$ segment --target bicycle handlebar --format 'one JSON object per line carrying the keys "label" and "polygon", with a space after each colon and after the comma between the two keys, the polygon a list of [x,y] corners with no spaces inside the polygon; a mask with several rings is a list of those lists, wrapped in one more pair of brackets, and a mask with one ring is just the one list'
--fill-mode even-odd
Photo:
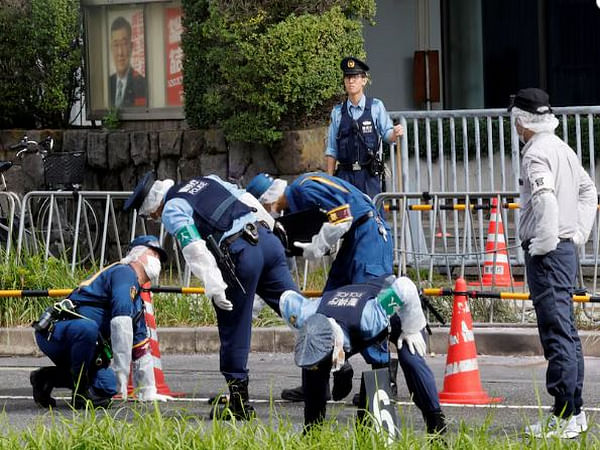
{"label": "bicycle handlebar", "polygon": [[52,137],[48,136],[42,141],[38,143],[37,141],[28,139],[27,136],[23,136],[20,142],[9,147],[10,150],[20,150],[16,153],[15,158],[20,159],[24,154],[29,153],[38,153],[45,154],[53,148],[54,141]]}

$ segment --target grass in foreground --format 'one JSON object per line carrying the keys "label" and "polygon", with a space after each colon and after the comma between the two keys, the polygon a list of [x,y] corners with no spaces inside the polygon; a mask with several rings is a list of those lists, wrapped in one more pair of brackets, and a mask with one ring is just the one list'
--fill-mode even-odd
{"label": "grass in foreground", "polygon": [[74,418],[51,412],[38,420],[35,425],[21,431],[12,428],[5,413],[0,422],[4,430],[0,438],[0,449],[24,448],[29,449],[255,449],[259,450],[274,449],[378,449],[382,448],[403,449],[518,449],[600,448],[600,442],[595,435],[588,433],[575,440],[568,441],[553,439],[531,441],[516,433],[490,432],[489,428],[492,422],[492,414],[481,426],[471,426],[462,422],[443,438],[424,435],[404,425],[401,429],[397,440],[388,445],[386,435],[371,427],[357,425],[351,420],[341,424],[332,419],[304,436],[298,426],[272,412],[270,418],[264,421],[238,422],[205,421],[197,416],[182,412],[167,416],[156,407],[149,406],[135,409],[125,408],[107,413],[91,410],[76,414]]}

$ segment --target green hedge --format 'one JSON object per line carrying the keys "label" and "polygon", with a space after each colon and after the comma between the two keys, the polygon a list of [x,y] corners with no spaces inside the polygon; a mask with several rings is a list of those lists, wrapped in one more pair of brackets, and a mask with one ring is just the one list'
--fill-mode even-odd
{"label": "green hedge", "polygon": [[327,123],[331,107],[344,95],[339,62],[342,57],[349,54],[364,57],[361,19],[371,19],[374,14],[374,0],[331,1],[299,1],[215,2],[183,0],[186,32],[183,37],[184,59],[185,106],[187,120],[194,128],[222,127],[230,141],[270,143],[280,139],[282,130]]}
{"label": "green hedge", "polygon": [[70,111],[75,98],[75,90],[81,84],[77,75],[81,62],[79,8],[79,0],[30,0],[23,6],[3,6],[0,10],[0,26],[2,30],[0,43],[0,121],[4,128],[62,127],[68,124]]}

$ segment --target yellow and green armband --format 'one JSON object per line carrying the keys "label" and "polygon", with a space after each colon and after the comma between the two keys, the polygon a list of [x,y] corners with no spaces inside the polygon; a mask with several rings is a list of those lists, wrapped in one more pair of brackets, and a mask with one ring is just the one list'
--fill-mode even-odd
{"label": "yellow and green armband", "polygon": [[327,216],[330,223],[334,224],[338,224],[350,221],[352,221],[353,218],[351,213],[349,204],[345,204],[335,208],[327,212]]}
{"label": "yellow and green armband", "polygon": [[194,224],[190,224],[185,226],[181,228],[176,232],[175,236],[180,245],[182,249],[192,242],[201,239],[201,236],[197,228]]}
{"label": "yellow and green armband", "polygon": [[382,307],[388,316],[392,315],[401,307],[406,303],[396,294],[393,288],[391,287],[381,291],[378,295],[377,299],[379,303]]}

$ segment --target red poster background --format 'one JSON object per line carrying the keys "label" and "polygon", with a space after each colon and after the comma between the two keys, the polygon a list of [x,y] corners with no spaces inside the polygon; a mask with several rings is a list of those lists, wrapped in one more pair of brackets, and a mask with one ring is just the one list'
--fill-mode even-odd
{"label": "red poster background", "polygon": [[165,8],[165,49],[166,55],[165,59],[166,63],[166,104],[170,106],[182,106],[183,102],[183,74],[182,70],[183,54],[181,46],[181,36],[183,28],[182,23],[182,9],[180,8]]}

